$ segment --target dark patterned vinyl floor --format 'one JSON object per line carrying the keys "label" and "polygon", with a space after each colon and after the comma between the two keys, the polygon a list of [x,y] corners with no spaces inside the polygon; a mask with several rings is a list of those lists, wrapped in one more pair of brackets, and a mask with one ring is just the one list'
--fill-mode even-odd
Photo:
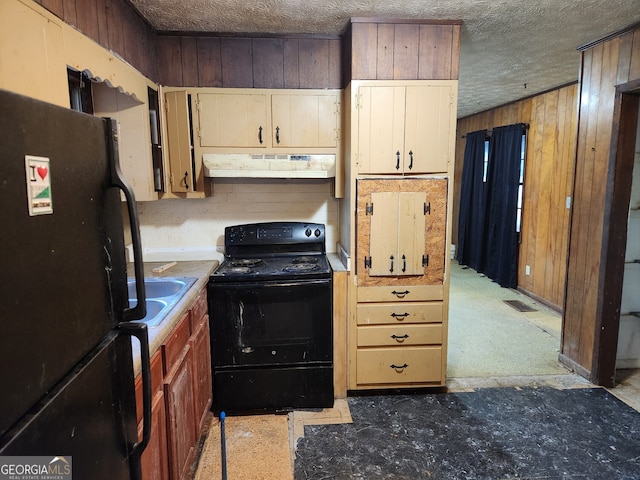
{"label": "dark patterned vinyl floor", "polygon": [[298,441],[295,465],[295,480],[319,479],[493,479],[640,479],[640,413],[626,405],[603,389],[595,388],[560,390],[547,387],[534,388],[495,388],[481,389],[474,392],[350,397],[348,401],[353,419],[353,424],[305,426],[305,436]]}

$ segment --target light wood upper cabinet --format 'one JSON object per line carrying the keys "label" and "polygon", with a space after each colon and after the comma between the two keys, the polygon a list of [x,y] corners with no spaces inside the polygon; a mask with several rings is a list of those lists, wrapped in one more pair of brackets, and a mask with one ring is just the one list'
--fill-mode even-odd
{"label": "light wood upper cabinet", "polygon": [[295,148],[337,148],[339,139],[340,113],[340,97],[337,91],[330,92],[244,89],[208,89],[197,94],[196,106],[198,115],[199,146],[205,148],[234,148],[252,151],[256,149],[267,149],[274,151]]}
{"label": "light wood upper cabinet", "polygon": [[197,95],[197,101],[200,129],[199,133],[201,146],[216,147],[239,147],[262,148],[267,147],[267,137],[269,136],[267,118],[267,94],[243,93],[239,94],[223,93],[203,93]]}
{"label": "light wood upper cabinet", "polygon": [[457,81],[435,81],[409,85],[388,85],[360,86],[356,97],[358,149],[355,156],[358,173],[381,174],[405,174],[444,173],[448,171],[453,151],[453,134],[455,130]]}
{"label": "light wood upper cabinet", "polygon": [[336,147],[338,143],[339,121],[339,98],[337,93],[333,94],[271,94],[272,138],[272,145],[277,148],[296,147]]}

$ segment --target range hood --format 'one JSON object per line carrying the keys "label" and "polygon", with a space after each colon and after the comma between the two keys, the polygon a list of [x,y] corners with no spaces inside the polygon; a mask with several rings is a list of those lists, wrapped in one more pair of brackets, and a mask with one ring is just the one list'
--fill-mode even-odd
{"label": "range hood", "polygon": [[212,154],[203,154],[204,176],[212,178],[238,177],[259,178],[328,178],[335,177],[336,159],[336,154],[262,154],[214,153]]}

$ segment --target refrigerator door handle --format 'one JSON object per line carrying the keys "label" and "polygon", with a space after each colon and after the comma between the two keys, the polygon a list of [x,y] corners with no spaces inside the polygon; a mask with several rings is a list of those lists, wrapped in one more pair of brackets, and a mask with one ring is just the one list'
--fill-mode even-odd
{"label": "refrigerator door handle", "polygon": [[118,325],[117,329],[124,333],[138,338],[140,345],[141,365],[143,400],[143,427],[142,438],[133,444],[131,452],[131,465],[132,479],[137,480],[141,479],[141,456],[149,442],[151,433],[151,410],[152,406],[151,391],[151,383],[150,354],[147,325],[143,323],[133,322],[126,322]]}
{"label": "refrigerator door handle", "polygon": [[138,300],[136,306],[132,308],[126,308],[123,313],[123,321],[140,320],[146,316],[146,297],[144,283],[144,271],[139,224],[140,226],[140,222],[133,190],[122,173],[119,163],[118,140],[117,124],[116,120],[107,118],[106,123],[107,144],[109,147],[110,162],[111,166],[111,178],[112,184],[122,190],[125,196],[129,216],[132,240],[134,259],[134,273],[136,288],[136,297]]}

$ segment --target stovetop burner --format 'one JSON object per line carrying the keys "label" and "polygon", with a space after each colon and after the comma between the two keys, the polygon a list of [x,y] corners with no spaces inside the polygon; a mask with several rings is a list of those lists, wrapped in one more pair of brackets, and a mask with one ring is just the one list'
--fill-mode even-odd
{"label": "stovetop burner", "polygon": [[318,258],[313,256],[301,256],[293,259],[292,262],[294,264],[317,264],[318,262]]}
{"label": "stovetop burner", "polygon": [[294,261],[294,263],[287,265],[283,268],[284,271],[293,273],[298,272],[307,272],[317,270],[319,269],[319,265],[316,263],[298,263]]}

